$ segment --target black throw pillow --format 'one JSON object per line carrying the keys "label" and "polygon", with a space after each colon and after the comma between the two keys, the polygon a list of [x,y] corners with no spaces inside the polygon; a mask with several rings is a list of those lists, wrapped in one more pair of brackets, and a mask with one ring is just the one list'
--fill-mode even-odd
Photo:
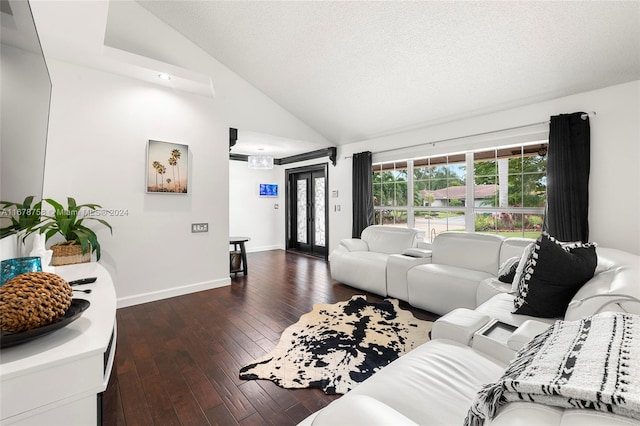
{"label": "black throw pillow", "polygon": [[544,232],[536,241],[535,246],[530,255],[519,283],[514,303],[515,309],[513,313],[545,318],[555,318],[563,316],[570,301],[583,284],[593,277],[597,264],[596,245],[592,243],[561,243]]}

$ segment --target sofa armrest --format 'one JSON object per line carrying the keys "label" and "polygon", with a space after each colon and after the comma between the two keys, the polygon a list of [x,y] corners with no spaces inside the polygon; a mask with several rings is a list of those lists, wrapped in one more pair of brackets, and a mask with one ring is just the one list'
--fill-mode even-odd
{"label": "sofa armrest", "polygon": [[369,247],[366,241],[361,239],[353,238],[343,239],[340,242],[340,246],[347,249],[347,251],[369,251]]}
{"label": "sofa armrest", "polygon": [[569,304],[564,317],[565,320],[574,320],[589,315],[593,315],[605,311],[623,312],[640,313],[640,299],[628,294],[620,293],[604,293],[600,294],[595,294],[581,298],[575,297]]}
{"label": "sofa armrest", "polygon": [[523,324],[519,326],[507,340],[507,346],[514,351],[518,351],[528,343],[531,339],[547,330],[550,326],[549,324],[534,320],[526,320]]}
{"label": "sofa armrest", "polygon": [[432,251],[430,250],[418,248],[407,248],[402,252],[402,256],[403,255],[414,258],[429,258],[429,260],[432,256]]}
{"label": "sofa armrest", "polygon": [[433,243],[420,240],[417,243],[417,248],[428,250],[432,250],[433,248]]}
{"label": "sofa armrest", "polygon": [[484,327],[492,319],[488,316],[466,308],[457,308],[441,317],[433,323],[431,334],[431,339],[447,339],[456,341],[465,345],[470,345],[475,332]]}
{"label": "sofa armrest", "polygon": [[409,301],[408,290],[407,273],[413,267],[431,262],[430,252],[428,256],[415,257],[403,254],[395,254],[389,255],[386,265],[387,289],[387,295],[404,301]]}

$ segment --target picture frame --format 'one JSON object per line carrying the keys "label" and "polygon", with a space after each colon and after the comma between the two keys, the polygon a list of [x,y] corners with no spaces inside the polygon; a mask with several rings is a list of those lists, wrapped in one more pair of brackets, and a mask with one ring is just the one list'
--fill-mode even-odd
{"label": "picture frame", "polygon": [[146,193],[174,194],[187,194],[189,184],[188,180],[189,172],[189,152],[188,145],[154,140],[149,140],[147,146],[147,152],[146,165],[147,169],[146,178]]}

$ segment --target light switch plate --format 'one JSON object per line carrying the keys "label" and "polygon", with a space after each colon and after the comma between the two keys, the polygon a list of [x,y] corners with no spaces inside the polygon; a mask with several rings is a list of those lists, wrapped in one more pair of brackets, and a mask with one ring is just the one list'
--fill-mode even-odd
{"label": "light switch plate", "polygon": [[191,228],[192,232],[193,233],[197,233],[208,232],[208,223],[193,223]]}

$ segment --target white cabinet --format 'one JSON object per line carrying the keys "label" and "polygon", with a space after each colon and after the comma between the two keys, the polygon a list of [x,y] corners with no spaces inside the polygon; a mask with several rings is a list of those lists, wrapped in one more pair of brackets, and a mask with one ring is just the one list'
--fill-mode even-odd
{"label": "white cabinet", "polygon": [[79,287],[93,289],[90,294],[75,292],[73,297],[88,300],[90,305],[77,320],[61,329],[26,343],[0,350],[0,424],[5,425],[96,425],[98,421],[98,395],[106,389],[114,359],[116,342],[116,298],[112,279],[106,270],[96,262],[58,267],[54,272],[68,281],[96,276],[97,282]]}

